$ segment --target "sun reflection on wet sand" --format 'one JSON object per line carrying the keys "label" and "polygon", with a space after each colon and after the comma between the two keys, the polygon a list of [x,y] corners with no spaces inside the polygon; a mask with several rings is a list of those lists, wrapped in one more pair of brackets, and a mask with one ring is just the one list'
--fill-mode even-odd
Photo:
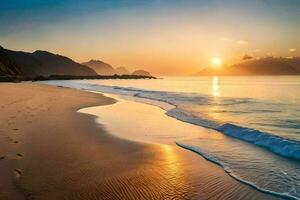
{"label": "sun reflection on wet sand", "polygon": [[162,148],[163,160],[164,158],[165,165],[163,169],[165,171],[164,174],[167,177],[169,184],[173,186],[173,193],[176,194],[180,190],[182,194],[183,194],[188,191],[188,186],[186,182],[183,169],[180,165],[180,161],[178,155],[175,151],[174,147],[173,147],[169,145],[163,145]]}
{"label": "sun reflection on wet sand", "polygon": [[[168,145],[163,145],[163,149],[164,155],[167,165],[166,169],[170,175],[175,177],[178,176],[179,173],[180,175],[180,170],[178,166],[177,154],[174,153],[174,151],[172,147]],[[177,179],[175,178],[174,179],[170,179],[176,181]]]}

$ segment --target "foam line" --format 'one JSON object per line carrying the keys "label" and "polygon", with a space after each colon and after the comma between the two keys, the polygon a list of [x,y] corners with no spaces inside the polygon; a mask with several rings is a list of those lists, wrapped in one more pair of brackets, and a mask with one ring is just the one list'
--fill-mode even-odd
{"label": "foam line", "polygon": [[223,168],[225,172],[238,181],[247,185],[259,191],[264,193],[269,194],[287,199],[296,200],[300,200],[300,198],[290,195],[286,193],[282,193],[276,192],[262,188],[249,181],[247,181],[238,176],[232,172],[230,168],[226,167],[222,162],[215,157],[204,151],[199,148],[189,145],[180,142],[176,142],[176,144],[180,147],[198,154],[200,155],[207,160],[212,162],[218,165]]}

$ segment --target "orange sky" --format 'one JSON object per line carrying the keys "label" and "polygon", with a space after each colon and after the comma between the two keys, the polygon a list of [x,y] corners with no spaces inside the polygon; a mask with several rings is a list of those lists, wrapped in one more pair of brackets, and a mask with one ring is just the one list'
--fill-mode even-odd
{"label": "orange sky", "polygon": [[[79,62],[83,62],[92,59],[98,59],[110,63],[115,67],[124,66],[130,70],[143,68],[157,75],[185,75],[195,73],[203,67],[210,66],[212,57],[219,57],[225,65],[241,61],[242,56],[246,54],[256,57],[261,57],[269,55],[278,56],[297,56],[300,49],[299,29],[296,12],[291,6],[273,4],[269,5],[262,4],[255,0],[251,3],[245,5],[244,1],[232,1],[234,4],[224,5],[221,0],[214,3],[191,1],[192,3],[157,3],[118,7],[114,5],[104,10],[99,7],[91,8],[91,6],[81,10],[74,6],[68,11],[69,4],[61,5],[67,14],[58,16],[60,20],[54,20],[53,15],[60,7],[50,6],[28,11],[24,17],[10,23],[16,26],[0,33],[1,44],[6,48],[18,50],[33,51],[37,49],[46,50],[67,56]],[[35,12],[49,12],[49,16],[44,16],[43,21],[38,23],[39,19]],[[74,8],[79,9],[74,15]],[[290,11],[282,10],[282,6]]]}

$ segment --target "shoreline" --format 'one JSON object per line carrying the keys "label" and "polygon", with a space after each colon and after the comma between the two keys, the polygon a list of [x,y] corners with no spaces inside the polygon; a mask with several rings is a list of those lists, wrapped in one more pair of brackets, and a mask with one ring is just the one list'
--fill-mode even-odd
{"label": "shoreline", "polygon": [[[177,147],[147,144],[120,139],[110,134],[103,125],[96,125],[94,116],[76,113],[79,109],[93,106],[110,104],[113,100],[99,94],[94,94],[78,90],[28,83],[19,83],[17,84],[0,84],[0,88],[5,97],[0,100],[1,111],[6,114],[1,116],[1,127],[0,131],[2,138],[11,137],[12,141],[8,138],[1,141],[1,155],[5,158],[0,160],[0,168],[7,167],[10,173],[0,179],[0,185],[5,186],[0,193],[0,197],[10,197],[8,199],[22,199],[26,198],[45,199],[118,199],[122,198],[137,199],[161,198],[198,199],[220,198],[225,199],[275,199],[277,198],[259,192],[232,179],[220,168],[198,156]],[[9,162],[10,166],[4,162]],[[18,174],[15,178],[14,173]]]}
{"label": "shoreline", "polygon": [[[143,99],[121,95],[102,93],[105,96],[116,100],[115,104],[107,105],[107,110],[101,106],[82,108],[78,112],[86,114],[90,114],[97,117],[95,121],[99,124],[105,121],[107,128],[110,128],[111,124],[114,124],[111,117],[107,117],[107,114],[100,114],[103,113],[116,113],[117,110],[122,110],[129,107],[129,110],[138,110],[138,112],[143,113],[143,110],[139,108],[139,106],[133,104],[147,104],[143,107],[153,107],[152,111],[158,108],[162,110],[162,112],[155,112],[156,118],[160,123],[165,124],[169,124],[168,126],[174,127],[176,123],[181,123],[187,126],[178,127],[175,129],[184,130],[189,128],[187,127],[195,127],[195,125],[179,120],[179,119],[170,117],[166,112],[174,106],[172,106],[163,104],[159,101]],[[138,136],[143,133],[142,129],[138,127],[135,131],[140,133],[136,135],[130,133],[130,131],[124,131],[121,136],[120,134],[115,135],[115,133],[119,132],[122,130],[130,129],[125,126],[118,129],[112,129],[108,129],[108,132],[119,138],[127,140],[150,144],[175,145],[190,152],[200,156],[206,160],[210,162],[215,164],[224,170],[225,173],[242,184],[244,184],[260,192],[267,194],[272,195],[283,198],[290,199],[298,199],[295,197],[284,193],[280,193],[265,189],[258,186],[255,183],[245,180],[237,175],[229,169],[226,168],[222,162],[211,157],[205,153],[195,149],[193,146],[186,145],[180,141],[185,139],[180,138],[179,141],[173,138],[168,140],[160,139],[156,140],[154,134],[152,137],[142,136]],[[212,130],[205,128],[196,126],[199,130],[196,132],[212,132]],[[133,113],[129,111],[129,113],[134,122],[136,117]],[[125,118],[121,115],[114,114],[115,117],[120,118]],[[174,130],[169,132],[166,136],[174,134]],[[125,103],[126,101],[126,105],[121,106],[115,105],[117,104]],[[127,119],[126,123],[122,122],[120,124],[131,124]],[[150,128],[143,123],[145,130]],[[169,121],[163,120],[165,117],[169,119]],[[156,126],[157,124],[152,123],[151,126]],[[120,123],[119,119],[118,121],[114,121],[118,124]],[[155,131],[150,129],[150,133]],[[161,130],[161,132],[166,132],[166,130]],[[147,108],[147,112],[153,112],[148,110]],[[159,116],[163,114],[163,118]],[[148,118],[144,119],[144,120],[148,121]],[[132,102],[131,104],[127,102]],[[173,123],[175,120],[175,124]]]}

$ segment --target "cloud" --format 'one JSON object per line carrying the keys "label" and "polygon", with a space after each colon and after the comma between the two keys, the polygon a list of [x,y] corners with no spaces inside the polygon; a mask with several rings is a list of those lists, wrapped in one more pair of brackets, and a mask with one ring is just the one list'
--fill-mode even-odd
{"label": "cloud", "polygon": [[[231,38],[225,37],[221,37],[217,39],[224,42],[235,42],[235,41],[234,37],[233,39]],[[248,45],[248,42],[244,40],[237,40],[236,43],[240,45]]]}
{"label": "cloud", "polygon": [[237,41],[238,44],[243,45],[247,45],[248,43],[249,42],[242,40]]}
{"label": "cloud", "polygon": [[293,48],[292,48],[288,50],[290,51],[288,52],[295,52],[297,50]]}
{"label": "cloud", "polygon": [[219,38],[220,42],[221,41],[229,42],[233,40],[230,38],[224,37]]}
{"label": "cloud", "polygon": [[243,56],[243,60],[248,60],[254,58],[251,56],[246,54]]}

